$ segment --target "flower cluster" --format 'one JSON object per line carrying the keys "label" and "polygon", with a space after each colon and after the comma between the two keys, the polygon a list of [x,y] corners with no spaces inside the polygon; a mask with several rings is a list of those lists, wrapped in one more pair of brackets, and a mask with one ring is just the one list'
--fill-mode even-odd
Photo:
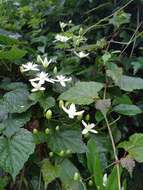
{"label": "flower cluster", "polygon": [[37,62],[41,64],[43,68],[41,69],[40,70],[40,65],[30,62],[26,63],[28,64],[23,64],[20,68],[21,72],[25,72],[34,71],[36,72],[35,76],[36,77],[29,80],[33,88],[31,91],[33,92],[40,91],[44,91],[46,89],[43,85],[46,83],[50,83],[55,84],[53,83],[58,82],[62,85],[60,86],[66,87],[66,82],[68,82],[72,80],[72,78],[67,78],[66,76],[60,75],[56,75],[55,78],[51,78],[49,74],[50,73],[48,73],[44,71],[41,70],[45,68],[46,68],[50,65],[49,64],[55,61],[54,59],[50,59],[48,60],[46,56],[43,60],[39,54],[37,57]]}

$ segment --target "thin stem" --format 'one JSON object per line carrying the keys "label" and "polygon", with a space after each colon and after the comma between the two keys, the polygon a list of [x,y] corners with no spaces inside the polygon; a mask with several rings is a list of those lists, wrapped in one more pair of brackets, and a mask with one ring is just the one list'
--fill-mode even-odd
{"label": "thin stem", "polygon": [[118,188],[118,190],[121,190],[120,173],[119,162],[118,157],[116,151],[115,143],[113,137],[109,122],[108,121],[107,117],[105,114],[104,117],[108,130],[110,138],[111,141],[114,154],[115,160],[117,164],[116,163],[117,174]]}
{"label": "thin stem", "polygon": [[95,28],[101,23],[105,21],[106,21],[115,14],[115,12],[119,12],[120,11],[126,7],[132,2],[135,0],[131,0],[123,6],[110,15],[100,20],[95,24],[86,29],[84,33],[82,34],[84,35],[88,32],[94,28]]}

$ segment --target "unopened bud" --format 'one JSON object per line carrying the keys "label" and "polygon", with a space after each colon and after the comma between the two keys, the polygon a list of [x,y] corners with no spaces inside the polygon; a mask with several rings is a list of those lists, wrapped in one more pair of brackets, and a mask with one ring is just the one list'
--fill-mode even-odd
{"label": "unopened bud", "polygon": [[74,176],[74,180],[77,181],[80,179],[80,176],[78,172],[75,172]]}
{"label": "unopened bud", "polygon": [[63,157],[65,153],[64,150],[60,150],[62,151],[58,154],[62,157]]}
{"label": "unopened bud", "polygon": [[93,181],[91,180],[89,180],[88,185],[91,186],[93,185]]}
{"label": "unopened bud", "polygon": [[50,129],[48,128],[46,128],[45,131],[46,134],[49,134],[50,133]]}
{"label": "unopened bud", "polygon": [[59,106],[61,109],[64,104],[64,101],[62,100],[60,100],[59,102]]}
{"label": "unopened bud", "polygon": [[69,148],[66,152],[66,154],[71,154],[71,150]]}
{"label": "unopened bud", "polygon": [[59,131],[60,127],[58,126],[56,126],[56,131]]}
{"label": "unopened bud", "polygon": [[52,157],[53,157],[54,153],[53,152],[49,152],[49,156]]}
{"label": "unopened bud", "polygon": [[90,115],[88,113],[85,117],[85,120],[88,121],[90,120]]}
{"label": "unopened bud", "polygon": [[46,117],[49,121],[52,117],[52,111],[50,110],[49,109],[46,113]]}
{"label": "unopened bud", "polygon": [[37,134],[38,132],[38,131],[35,127],[33,130],[33,134]]}
{"label": "unopened bud", "polygon": [[57,67],[55,66],[53,70],[53,73],[56,75],[58,71],[57,72]]}

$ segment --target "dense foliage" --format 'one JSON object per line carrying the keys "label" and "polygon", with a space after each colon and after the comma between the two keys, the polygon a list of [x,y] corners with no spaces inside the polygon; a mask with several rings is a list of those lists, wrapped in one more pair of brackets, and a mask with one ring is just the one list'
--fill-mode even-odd
{"label": "dense foliage", "polygon": [[143,186],[143,131],[142,127],[143,119],[143,102],[142,98],[143,92],[143,12],[143,0],[137,0],[33,0],[1,0],[0,5],[0,99],[0,190],[91,190],[141,190]]}

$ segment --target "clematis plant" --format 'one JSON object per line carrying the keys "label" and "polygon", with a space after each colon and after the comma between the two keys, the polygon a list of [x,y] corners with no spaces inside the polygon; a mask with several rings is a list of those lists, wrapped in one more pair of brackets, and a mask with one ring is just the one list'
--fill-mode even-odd
{"label": "clematis plant", "polygon": [[53,59],[49,59],[49,61],[46,56],[43,60],[39,54],[37,57],[37,62],[41,63],[45,69],[46,68],[50,65],[49,64],[53,62]]}
{"label": "clematis plant", "polygon": [[75,55],[76,55],[80,58],[84,58],[88,56],[90,54],[88,53],[84,53],[83,51],[79,52],[74,51]]}
{"label": "clematis plant", "polygon": [[55,77],[58,79],[53,81],[59,82],[63,87],[66,87],[66,82],[71,81],[72,80],[71,76],[70,78],[66,78],[66,77],[62,75],[59,75]]}
{"label": "clematis plant", "polygon": [[78,116],[83,114],[84,112],[84,110],[80,111],[77,111],[75,105],[76,104],[72,104],[68,107],[70,108],[66,108],[63,104],[62,107],[62,109],[68,114],[69,118],[73,119],[75,116]]}
{"label": "clematis plant", "polygon": [[38,66],[39,65],[32,63],[34,62],[27,62],[27,64],[22,64],[22,66],[20,68],[21,72],[34,71],[39,71]]}
{"label": "clematis plant", "polygon": [[44,72],[40,72],[42,73],[38,73],[36,78],[32,79],[29,80],[32,82],[39,81],[40,84],[44,84],[45,82],[54,83],[54,80],[49,78],[49,74]]}
{"label": "clematis plant", "polygon": [[30,91],[34,92],[39,91],[44,91],[45,90],[45,86],[44,88],[41,83],[37,82],[39,83],[33,82],[31,82],[31,84],[34,88]]}
{"label": "clematis plant", "polygon": [[88,134],[89,132],[97,134],[99,132],[93,129],[95,126],[95,124],[94,123],[88,124],[83,120],[82,119],[82,123],[85,128],[82,130],[82,134]]}

